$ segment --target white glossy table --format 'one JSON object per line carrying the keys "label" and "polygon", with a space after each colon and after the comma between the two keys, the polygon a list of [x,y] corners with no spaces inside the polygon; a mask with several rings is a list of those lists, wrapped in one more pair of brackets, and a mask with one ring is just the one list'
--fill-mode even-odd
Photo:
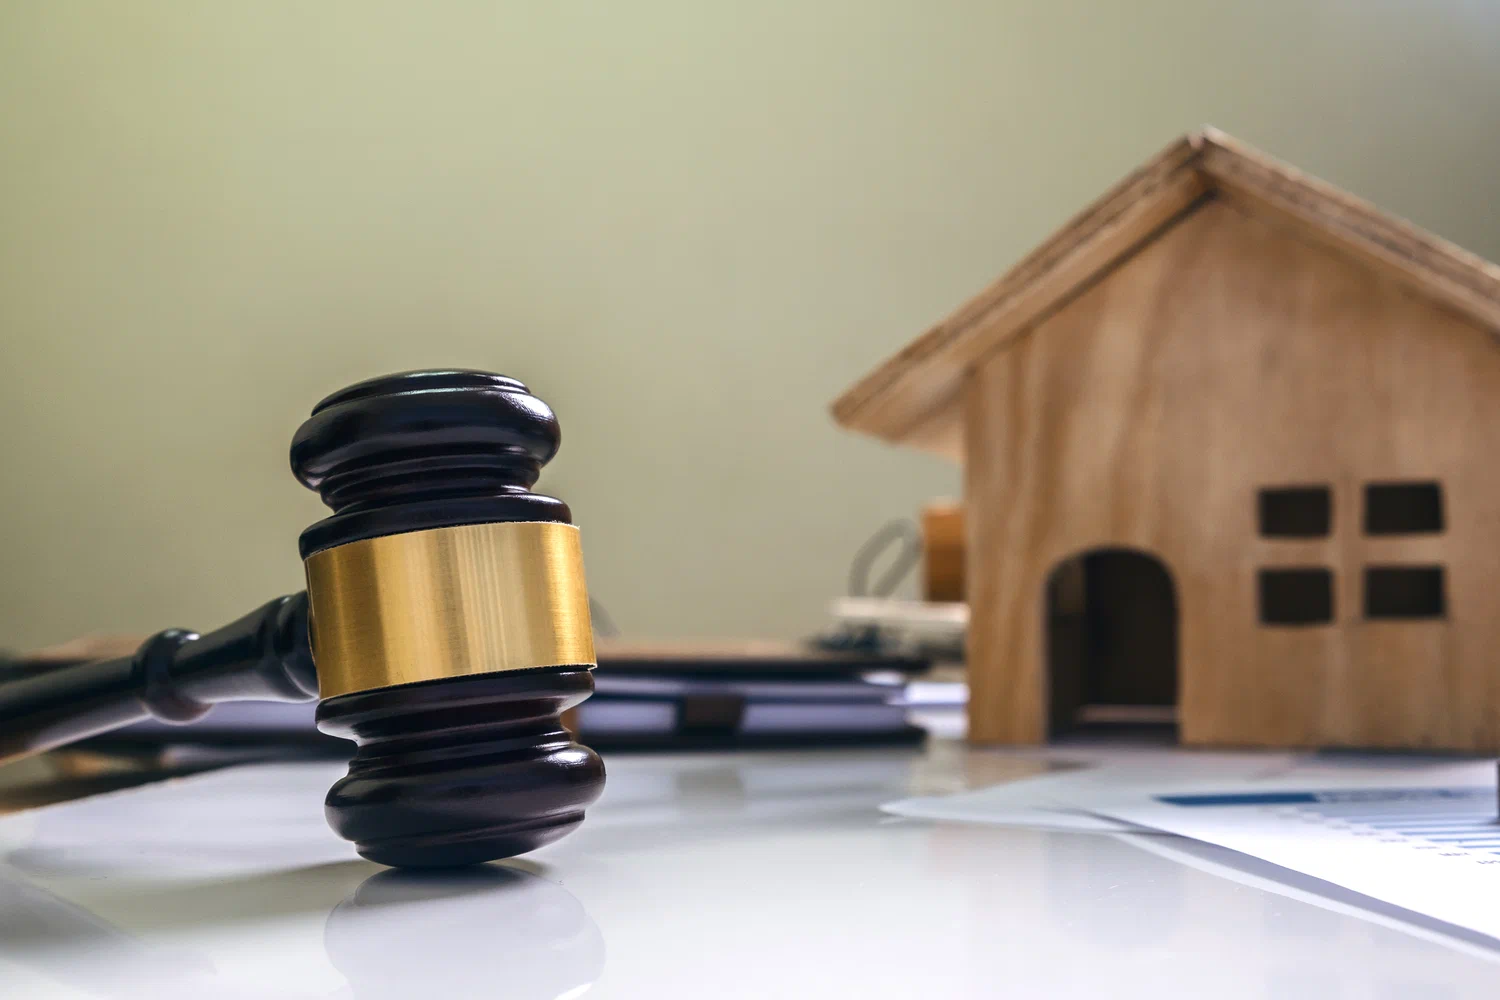
{"label": "white glossy table", "polygon": [[343,765],[318,763],[242,767],[0,818],[0,997],[344,997],[425,1000],[442,997],[1163,997],[1352,1000],[1493,998],[1500,984],[1498,961],[1190,868],[1114,837],[896,819],[878,812],[879,803],[915,793],[954,790],[1031,773],[1046,762],[937,740],[927,749],[608,757],[609,787],[580,833],[525,858],[467,873],[424,877],[385,872],[359,859],[323,825],[320,798]]}

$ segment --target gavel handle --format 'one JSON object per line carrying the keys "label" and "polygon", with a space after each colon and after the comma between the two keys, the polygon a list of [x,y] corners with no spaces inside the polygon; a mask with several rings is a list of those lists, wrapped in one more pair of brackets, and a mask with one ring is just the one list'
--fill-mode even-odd
{"label": "gavel handle", "polygon": [[0,761],[57,747],[150,718],[172,723],[188,723],[200,718],[214,703],[239,700],[306,701],[317,696],[317,683],[309,642],[306,592],[279,598],[207,636],[172,628],[148,638],[132,657],[73,664],[0,682]]}

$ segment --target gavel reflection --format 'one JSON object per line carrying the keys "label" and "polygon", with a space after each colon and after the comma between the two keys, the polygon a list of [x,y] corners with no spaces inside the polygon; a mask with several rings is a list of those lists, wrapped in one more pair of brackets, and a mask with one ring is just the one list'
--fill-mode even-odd
{"label": "gavel reflection", "polygon": [[[408,1000],[415,996],[502,996],[519,1000],[554,1000],[583,993],[602,973],[606,952],[600,931],[578,900],[560,885],[526,871],[496,865],[441,871],[386,871],[367,878],[331,911],[324,924],[323,943],[331,963],[348,981],[351,1000]],[[193,949],[193,944],[155,945],[0,867],[0,958],[100,997],[233,997],[261,995],[266,984],[240,983],[217,971],[210,955]],[[294,989],[278,989],[278,995],[301,995]]]}
{"label": "gavel reflection", "polygon": [[347,774],[327,794],[329,824],[368,859],[397,867],[445,867],[478,863],[530,851],[575,829],[604,786],[604,767],[596,754],[572,740],[558,716],[592,694],[594,655],[579,536],[566,503],[529,491],[561,441],[552,410],[515,379],[476,370],[406,372],[358,383],[320,401],[293,438],[290,463],[299,481],[319,494],[334,513],[304,530],[300,540],[308,591],[279,599],[207,636],[172,628],[151,637],[131,656],[28,673],[0,683],[0,758],[49,749],[149,718],[189,724],[218,702],[240,700],[319,701],[317,727],[358,744]]}
{"label": "gavel reflection", "polygon": [[504,866],[486,866],[441,872],[390,871],[372,876],[332,911],[325,925],[324,942],[329,959],[349,981],[354,1000],[409,1000],[414,996],[559,998],[579,995],[601,975],[606,958],[601,932],[575,897],[544,877]]}

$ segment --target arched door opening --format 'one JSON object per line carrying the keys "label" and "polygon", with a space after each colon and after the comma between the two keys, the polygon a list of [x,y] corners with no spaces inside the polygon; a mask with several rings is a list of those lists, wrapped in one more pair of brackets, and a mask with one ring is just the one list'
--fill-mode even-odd
{"label": "arched door opening", "polygon": [[1060,562],[1047,578],[1045,615],[1048,677],[1050,684],[1050,735],[1054,737],[1082,731],[1175,728],[1178,691],[1178,615],[1174,584],[1166,566],[1154,556],[1135,550],[1112,548],[1089,551]]}

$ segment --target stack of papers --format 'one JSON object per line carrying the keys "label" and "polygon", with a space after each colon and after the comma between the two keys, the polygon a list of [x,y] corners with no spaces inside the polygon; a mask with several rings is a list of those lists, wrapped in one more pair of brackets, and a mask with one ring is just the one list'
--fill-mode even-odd
{"label": "stack of papers", "polygon": [[1349,755],[1227,754],[1122,749],[1075,752],[1061,763],[1069,769],[983,790],[891,802],[883,810],[900,816],[1111,834],[1201,867],[1385,923],[1500,959],[1500,842],[1494,761]]}

